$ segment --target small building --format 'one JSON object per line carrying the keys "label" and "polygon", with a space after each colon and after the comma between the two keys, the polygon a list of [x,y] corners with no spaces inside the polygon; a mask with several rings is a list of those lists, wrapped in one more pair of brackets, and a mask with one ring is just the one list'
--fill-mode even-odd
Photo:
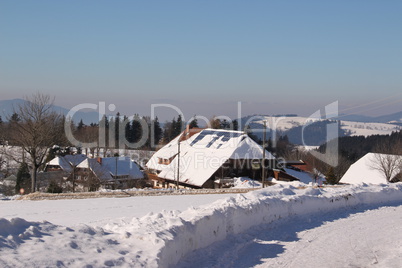
{"label": "small building", "polygon": [[87,158],[78,165],[76,169],[76,177],[75,182],[79,188],[88,191],[93,191],[99,189],[100,187],[108,189],[121,189],[137,187],[140,180],[144,179],[144,175],[137,164],[128,157],[111,157],[103,158],[99,157],[97,158]]}
{"label": "small building", "polygon": [[[379,158],[389,156],[395,158],[401,159],[402,156],[398,155],[390,155],[371,153],[367,153],[367,154],[351,165],[340,181],[340,183],[351,184],[358,184],[362,183],[373,184],[382,184],[389,183],[386,179],[384,173],[377,169],[373,168],[374,164],[379,162]],[[391,182],[402,180],[401,168],[394,170],[391,175]]]}
{"label": "small building", "polygon": [[297,170],[307,171],[307,163],[302,160],[285,160],[281,162],[279,162],[279,165],[283,167],[283,168],[287,168]]}
{"label": "small building", "polygon": [[178,183],[180,188],[216,188],[217,182],[229,181],[229,178],[240,177],[261,178],[261,164],[264,163],[268,170],[275,165],[275,157],[269,152],[265,150],[265,159],[263,162],[263,148],[255,142],[244,132],[218,129],[195,129],[187,129],[187,130],[156,152],[146,164],[148,176],[153,182],[155,187],[168,188],[174,188]]}

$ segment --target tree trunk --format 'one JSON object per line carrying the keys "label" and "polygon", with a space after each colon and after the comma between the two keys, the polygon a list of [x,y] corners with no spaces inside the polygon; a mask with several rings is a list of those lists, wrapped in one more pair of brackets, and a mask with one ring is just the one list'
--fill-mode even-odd
{"label": "tree trunk", "polygon": [[73,166],[73,170],[72,183],[72,191],[74,194],[75,190],[75,170],[76,166]]}
{"label": "tree trunk", "polygon": [[32,193],[36,192],[37,178],[37,173],[38,167],[34,166],[32,171],[31,186],[31,193]]}

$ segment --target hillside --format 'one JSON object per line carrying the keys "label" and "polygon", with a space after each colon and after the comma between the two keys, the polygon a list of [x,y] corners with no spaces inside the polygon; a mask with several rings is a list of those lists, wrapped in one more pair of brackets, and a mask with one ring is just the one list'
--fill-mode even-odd
{"label": "hillside", "polygon": [[[363,136],[365,137],[375,135],[388,135],[393,132],[401,130],[402,126],[390,123],[362,122],[350,121],[342,120],[338,121],[294,116],[279,117],[273,116],[261,116],[255,120],[248,118],[251,122],[250,126],[253,131],[253,134],[262,139],[263,122],[266,121],[267,127],[267,137],[273,137],[275,132],[276,136],[284,135],[288,135],[289,141],[295,144],[303,144],[302,136],[304,139],[304,143],[307,145],[317,146],[323,144],[327,139],[327,126],[332,125],[338,128],[338,137],[347,136]],[[246,120],[242,119],[242,123],[245,124]],[[333,138],[330,134],[328,137]],[[338,127],[337,125],[333,123],[338,123]]]}

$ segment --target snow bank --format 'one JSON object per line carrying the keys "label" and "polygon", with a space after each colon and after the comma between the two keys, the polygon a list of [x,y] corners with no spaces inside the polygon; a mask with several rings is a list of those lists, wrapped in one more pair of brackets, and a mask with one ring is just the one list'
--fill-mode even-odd
{"label": "snow bank", "polygon": [[251,179],[247,177],[238,177],[234,178],[234,187],[231,187],[236,189],[247,188],[261,188],[262,184],[259,181]]}
{"label": "snow bank", "polygon": [[243,232],[253,226],[273,222],[278,219],[298,215],[317,213],[364,204],[384,204],[392,202],[402,202],[402,183],[385,185],[366,185],[320,188],[309,188],[300,189],[290,185],[278,185],[216,201],[211,204],[182,211],[165,211],[155,214],[151,213],[141,218],[123,219],[111,219],[106,225],[95,227],[84,225],[65,227],[45,222],[30,222],[16,218],[10,220],[0,219],[0,267],[49,266],[98,267],[117,265],[133,267],[168,267],[173,266],[188,253],[225,239],[231,235]]}
{"label": "snow bank", "polygon": [[355,187],[345,187],[320,189],[314,188],[298,189],[292,186],[281,185],[266,189],[215,202],[209,206],[191,209],[179,214],[180,220],[175,219],[175,224],[166,224],[174,220],[164,219],[166,228],[162,230],[158,230],[153,234],[164,239],[158,255],[158,267],[167,267],[175,265],[185,255],[197,249],[205,247],[215,242],[223,240],[230,235],[241,233],[253,226],[272,222],[281,218],[297,215],[316,213],[363,204],[377,204],[402,201],[402,184],[377,186],[363,185]]}

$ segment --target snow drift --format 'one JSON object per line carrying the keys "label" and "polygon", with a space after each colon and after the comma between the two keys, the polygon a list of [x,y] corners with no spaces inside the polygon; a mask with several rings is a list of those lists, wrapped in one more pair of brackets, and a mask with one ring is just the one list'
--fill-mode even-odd
{"label": "snow drift", "polygon": [[385,185],[365,185],[337,187],[331,187],[323,189],[309,188],[299,189],[291,185],[279,185],[229,198],[219,200],[211,204],[182,211],[165,211],[155,214],[151,213],[141,218],[111,220],[108,224],[98,227],[80,225],[70,228],[54,225],[48,222],[28,222],[22,219],[0,220],[0,267],[45,266],[91,266],[96,267],[103,266],[166,267],[173,266],[188,253],[225,239],[229,236],[243,232],[253,226],[273,222],[278,219],[296,215],[318,213],[365,204],[385,204],[393,202],[402,202],[402,183]]}
{"label": "snow drift", "polygon": [[164,230],[161,235],[166,238],[158,256],[158,263],[160,267],[167,267],[172,266],[188,253],[194,250],[205,247],[215,242],[220,241],[231,235],[240,233],[255,225],[266,224],[281,218],[297,215],[316,213],[364,204],[378,204],[402,201],[402,184],[393,185],[371,186],[365,184],[355,187],[328,188],[324,189],[310,188],[300,190],[291,186],[277,186],[272,189],[258,191],[216,202],[208,207],[187,210],[179,215],[183,221]]}

